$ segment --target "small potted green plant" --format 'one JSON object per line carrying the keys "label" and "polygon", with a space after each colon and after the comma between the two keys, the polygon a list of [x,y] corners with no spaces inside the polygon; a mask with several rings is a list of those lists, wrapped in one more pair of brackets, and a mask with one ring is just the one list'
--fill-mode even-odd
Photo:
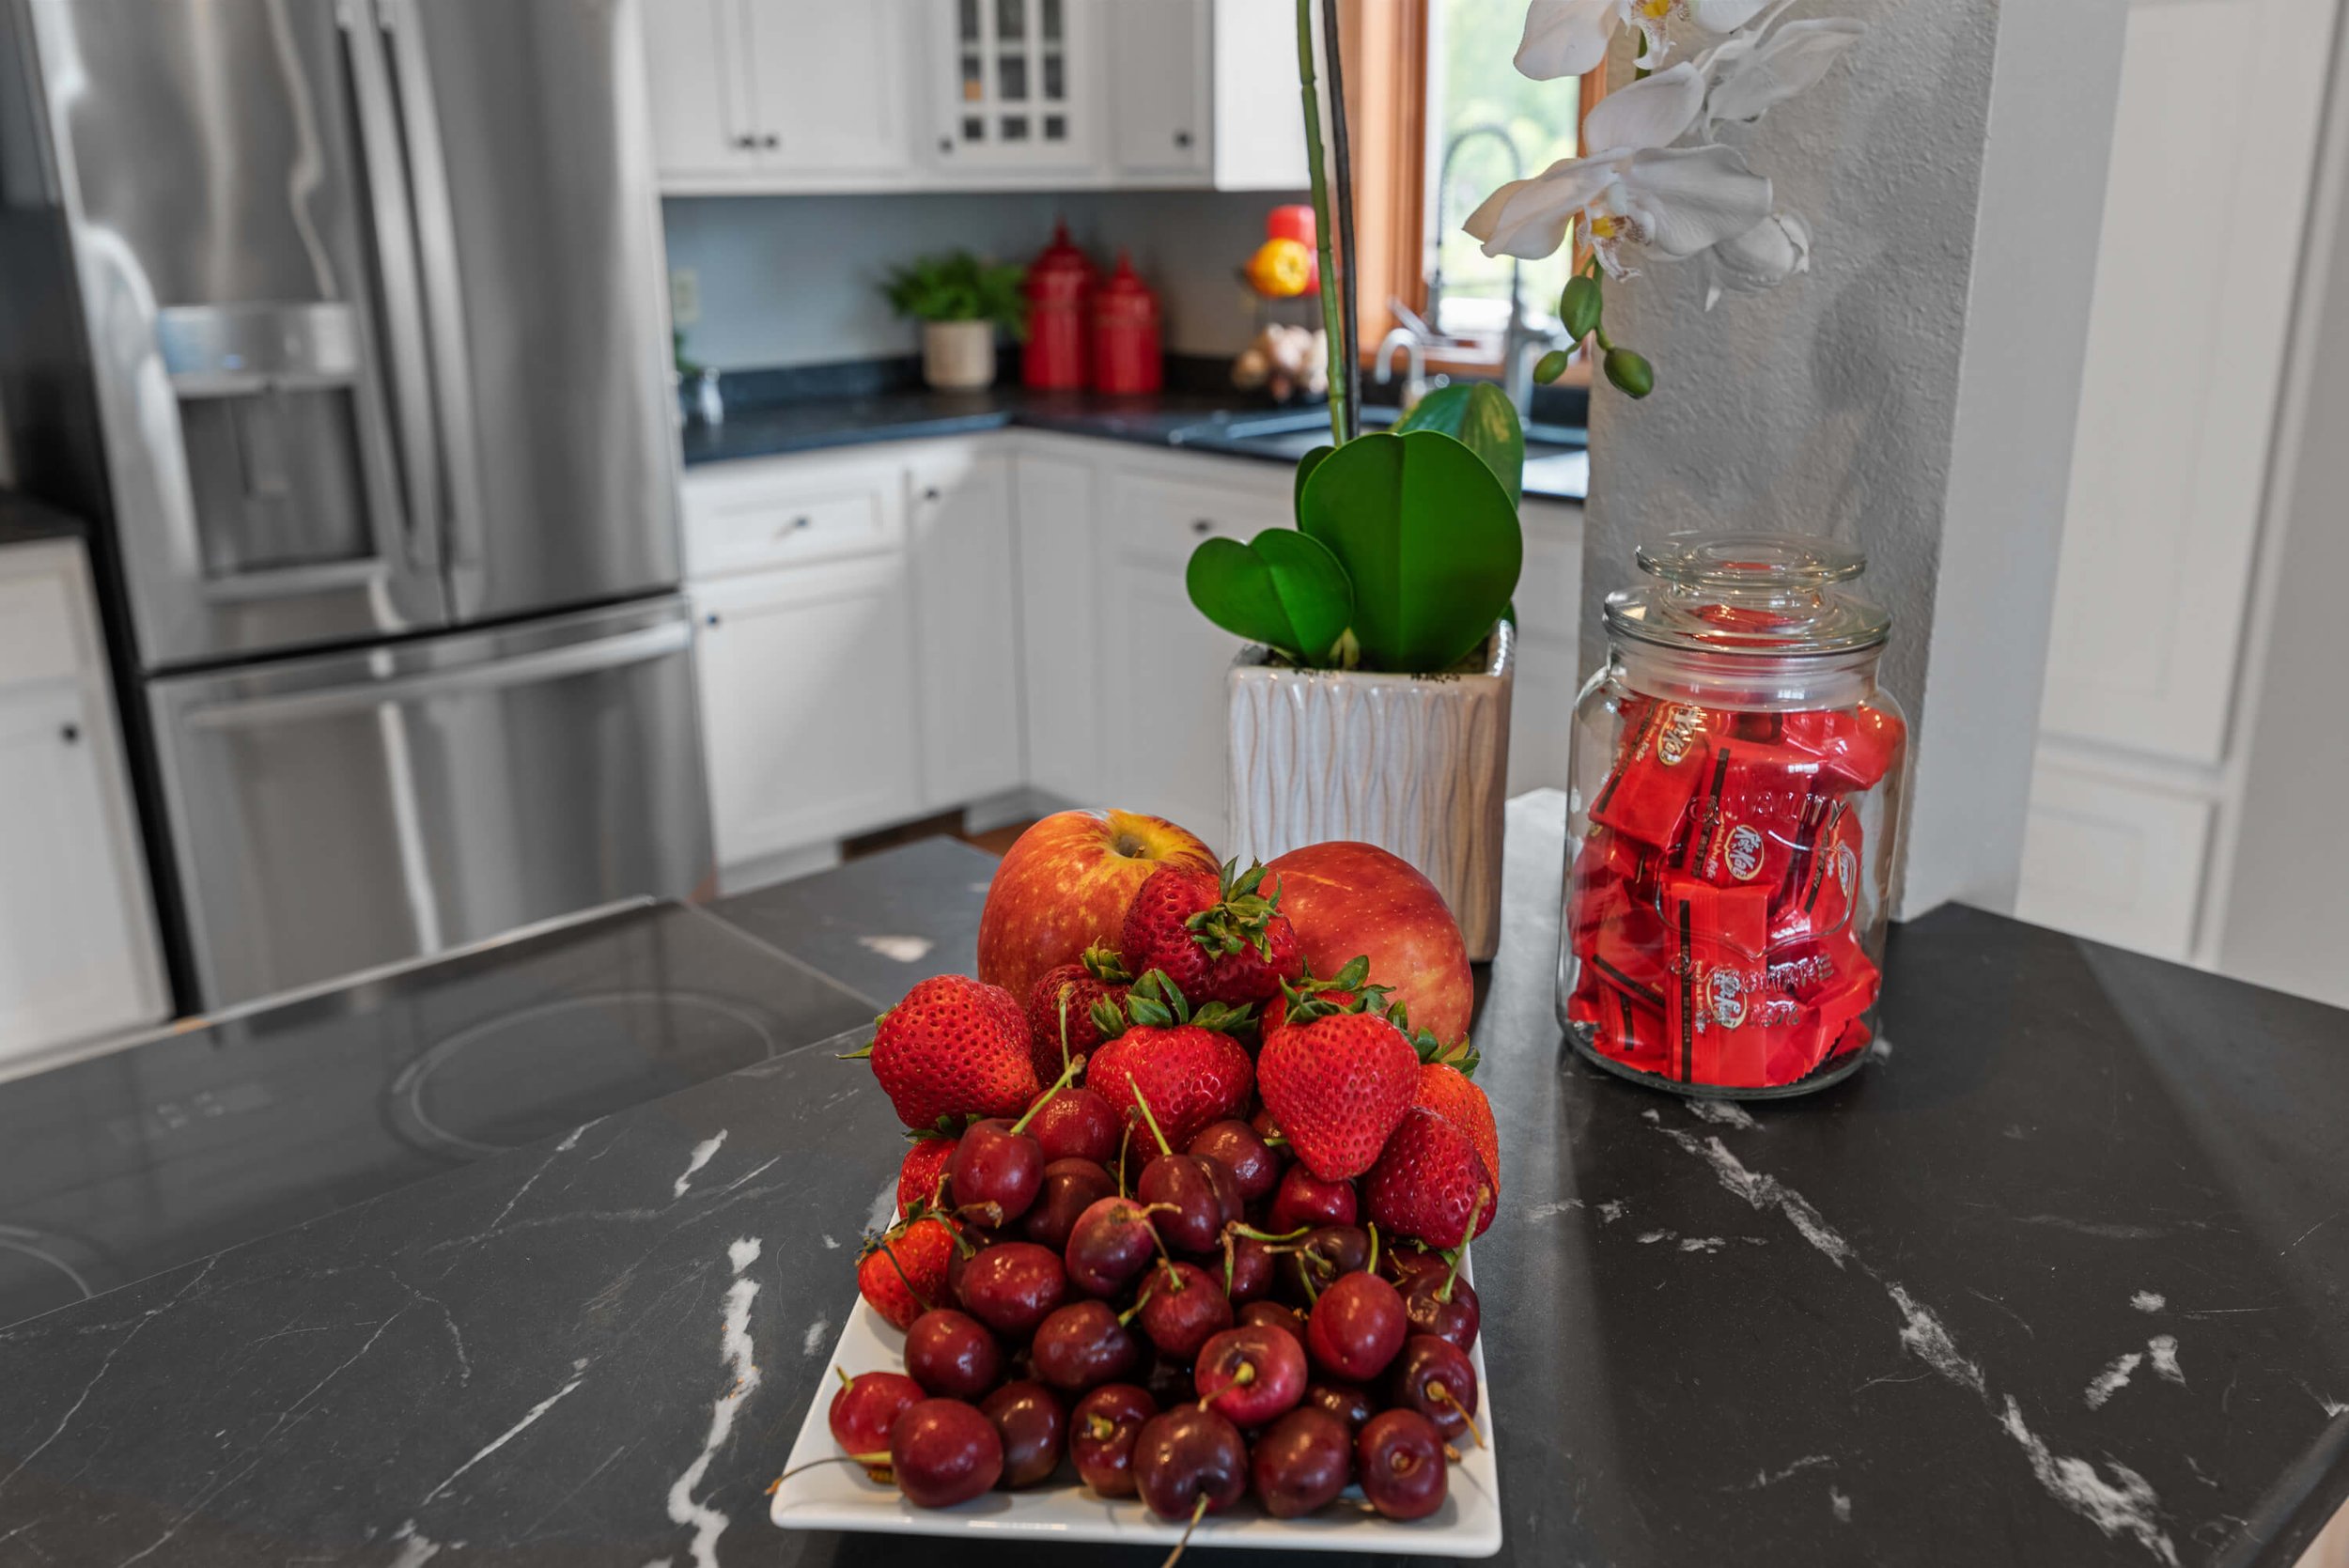
{"label": "small potted green plant", "polygon": [[924,374],[926,384],[938,390],[972,390],[991,386],[996,377],[996,340],[999,330],[1023,336],[1025,322],[1022,267],[987,263],[966,250],[919,259],[891,272],[882,290],[897,316],[922,322]]}

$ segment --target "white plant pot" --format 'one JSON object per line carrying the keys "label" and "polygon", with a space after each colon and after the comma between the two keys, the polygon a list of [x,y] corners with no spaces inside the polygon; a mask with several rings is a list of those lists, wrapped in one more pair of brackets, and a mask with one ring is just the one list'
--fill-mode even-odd
{"label": "white plant pot", "polygon": [[924,375],[926,385],[939,390],[975,390],[992,386],[996,374],[996,327],[989,321],[933,321],[923,324]]}
{"label": "white plant pot", "polygon": [[1377,845],[1411,863],[1437,885],[1460,925],[1471,960],[1488,960],[1498,949],[1502,844],[1514,666],[1514,628],[1502,622],[1486,647],[1482,671],[1426,676],[1293,669],[1274,664],[1263,646],[1243,648],[1229,674],[1230,849],[1245,863],[1327,840],[1355,840]]}

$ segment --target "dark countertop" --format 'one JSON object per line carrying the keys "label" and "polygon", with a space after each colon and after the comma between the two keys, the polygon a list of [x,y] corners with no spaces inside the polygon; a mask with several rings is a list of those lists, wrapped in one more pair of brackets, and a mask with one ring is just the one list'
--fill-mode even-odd
{"label": "dark countertop", "polygon": [[0,548],[19,544],[85,536],[88,528],[79,518],[40,502],[6,490],[0,490]]}
{"label": "dark countertop", "polygon": [[[1506,1152],[1503,1213],[1478,1250],[1508,1536],[1500,1561],[1530,1563],[2288,1563],[2349,1489],[2348,1015],[1977,912],[1949,908],[1896,933],[1884,1014],[1890,1058],[1812,1100],[1743,1108],[1673,1101],[1601,1075],[1564,1054],[1549,1007],[1563,802],[1552,793],[1511,805],[1504,939],[1477,1033]],[[778,1534],[764,1520],[766,1497],[850,1303],[854,1233],[886,1211],[902,1139],[868,1075],[824,1041],[0,1332],[0,1557],[11,1561],[420,1564],[434,1556],[503,1564],[935,1563],[941,1548],[918,1538]],[[840,930],[903,936],[919,891],[958,872],[894,859],[830,873]],[[972,1543],[955,1562],[1157,1562],[1162,1554]],[[755,1376],[721,1429],[714,1411],[738,1386],[721,1338],[746,1294]]]}

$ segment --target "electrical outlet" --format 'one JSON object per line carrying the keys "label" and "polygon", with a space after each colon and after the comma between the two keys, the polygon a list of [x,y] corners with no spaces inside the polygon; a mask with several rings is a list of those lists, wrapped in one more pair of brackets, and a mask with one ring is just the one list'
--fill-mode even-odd
{"label": "electrical outlet", "polygon": [[691,269],[674,269],[670,274],[672,315],[674,324],[680,328],[692,326],[701,318],[701,301],[697,271]]}

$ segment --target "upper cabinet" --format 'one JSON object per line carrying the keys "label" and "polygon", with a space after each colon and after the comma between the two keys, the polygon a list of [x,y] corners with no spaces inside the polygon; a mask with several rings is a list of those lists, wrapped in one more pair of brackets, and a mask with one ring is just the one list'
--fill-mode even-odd
{"label": "upper cabinet", "polygon": [[773,194],[956,188],[1069,190],[1141,186],[1252,190],[1301,190],[1305,169],[1289,8],[1261,0],[665,0],[643,7],[657,164],[664,194]]}
{"label": "upper cabinet", "polygon": [[672,194],[894,188],[910,183],[915,168],[909,62],[919,12],[900,4],[842,5],[833,0],[665,0],[643,8],[656,160],[663,191]]}

